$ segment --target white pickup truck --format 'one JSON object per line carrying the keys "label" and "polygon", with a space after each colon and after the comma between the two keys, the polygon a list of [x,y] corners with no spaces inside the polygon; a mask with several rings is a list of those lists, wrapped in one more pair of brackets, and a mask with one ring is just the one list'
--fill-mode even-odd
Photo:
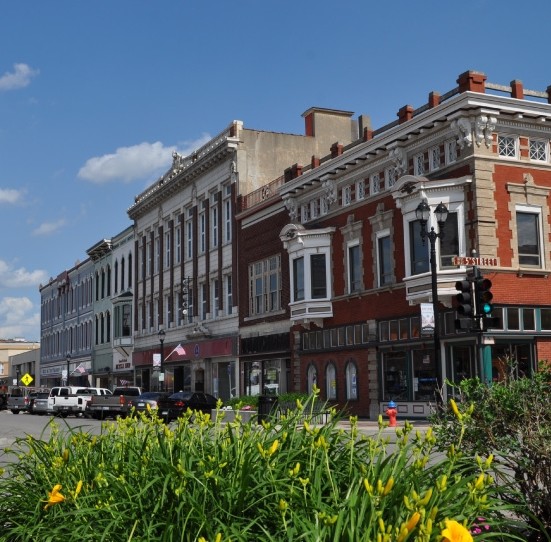
{"label": "white pickup truck", "polygon": [[51,388],[48,400],[48,412],[65,417],[69,415],[74,415],[76,416],[85,414],[87,407],[93,396],[103,396],[112,395],[111,390],[104,388],[98,388],[65,386]]}

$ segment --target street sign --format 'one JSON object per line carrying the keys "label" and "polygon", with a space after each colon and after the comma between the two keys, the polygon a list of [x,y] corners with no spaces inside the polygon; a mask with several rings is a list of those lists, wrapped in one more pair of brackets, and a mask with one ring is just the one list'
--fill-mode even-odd
{"label": "street sign", "polygon": [[32,376],[27,373],[21,378],[21,380],[25,386],[29,386],[32,381],[34,380]]}
{"label": "street sign", "polygon": [[473,266],[494,267],[498,267],[498,259],[496,258],[477,257],[459,256],[454,256],[452,261],[454,266]]}

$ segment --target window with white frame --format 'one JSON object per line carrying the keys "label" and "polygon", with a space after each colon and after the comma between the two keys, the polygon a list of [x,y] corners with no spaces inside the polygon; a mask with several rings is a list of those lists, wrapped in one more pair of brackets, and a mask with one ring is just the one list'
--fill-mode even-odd
{"label": "window with white frame", "polygon": [[167,294],[164,297],[164,306],[165,310],[164,319],[165,324],[172,328],[173,320],[173,308],[171,304],[171,295]]}
{"label": "window with white frame", "polygon": [[310,203],[310,215],[311,219],[315,219],[319,217],[320,214],[319,199],[315,198],[317,199],[313,199]]}
{"label": "window with white frame", "polygon": [[455,139],[445,140],[444,146],[445,152],[445,161],[446,165],[451,164],[457,161],[457,143]]}
{"label": "window with white frame", "polygon": [[323,197],[320,200],[320,213],[322,216],[326,215],[329,211],[329,207],[328,203],[327,198]]}
{"label": "window with white frame", "polygon": [[211,221],[211,246],[214,247],[218,246],[219,236],[219,220],[218,211],[217,198],[218,194],[212,194]]}
{"label": "window with white frame", "polygon": [[535,140],[531,139],[529,143],[529,156],[531,160],[538,161],[542,161],[547,162],[548,158],[549,142],[544,140]]}
{"label": "window with white frame", "polygon": [[428,272],[429,270],[429,254],[426,239],[424,243],[421,237],[421,225],[419,220],[414,220],[409,223],[410,260],[410,265],[411,275],[415,275]]}
{"label": "window with white frame", "polygon": [[413,156],[414,175],[424,175],[425,173],[424,153],[420,153]]}
{"label": "window with white frame", "polygon": [[379,194],[380,190],[380,177],[379,173],[375,173],[370,176],[370,191],[371,195]]}
{"label": "window with white frame", "polygon": [[335,400],[337,397],[337,392],[336,369],[334,363],[329,363],[326,368],[326,394],[328,400]]}
{"label": "window with white frame", "polygon": [[231,185],[226,185],[224,188],[224,199],[223,203],[224,221],[224,236],[225,242],[231,241],[232,235],[232,224],[231,189]]}
{"label": "window with white frame", "polygon": [[393,274],[392,265],[391,240],[388,229],[377,233],[377,256],[378,286],[381,287],[392,283]]}
{"label": "window with white frame", "polygon": [[363,200],[366,196],[365,183],[365,179],[361,179],[356,182],[356,201]]}
{"label": "window with white frame", "polygon": [[352,187],[353,186],[349,185],[342,188],[342,205],[345,206],[350,205],[352,202]]}
{"label": "window with white frame", "polygon": [[155,273],[159,272],[161,268],[161,237],[157,236],[155,239]]}
{"label": "window with white frame", "polygon": [[293,259],[293,300],[296,301],[305,300],[305,288],[304,265],[304,257],[302,256],[297,258]]}
{"label": "window with white frame", "polygon": [[516,213],[517,238],[518,242],[518,257],[520,266],[535,267],[542,267],[542,250],[541,227],[541,210],[538,208],[533,208],[526,206],[517,206]]}
{"label": "window with white frame", "polygon": [[201,320],[206,320],[207,316],[208,307],[207,288],[207,284],[205,283],[201,283],[200,286],[200,293],[201,297],[200,301],[201,305],[201,315],[200,313]]}
{"label": "window with white frame", "polygon": [[206,250],[206,201],[201,201],[201,211],[199,215],[199,249],[201,253],[204,253]]}
{"label": "window with white frame", "polygon": [[429,149],[429,167],[431,172],[439,169],[441,165],[441,161],[440,148],[439,146],[434,146]]}
{"label": "window with white frame", "polygon": [[439,238],[440,258],[440,268],[451,268],[456,267],[453,262],[455,256],[459,255],[459,236],[458,217],[457,212],[449,211],[448,216],[443,229],[439,230],[444,234]]}
{"label": "window with white frame", "polygon": [[499,134],[497,140],[498,138],[498,152],[499,156],[507,158],[517,158],[518,154],[518,140],[515,136],[507,135],[503,135]]}
{"label": "window with white frame", "polygon": [[[266,259],[249,264],[249,311],[251,316],[277,311],[281,309],[281,262],[280,255],[276,255]],[[229,282],[228,286],[231,297],[231,276],[228,277]]]}
{"label": "window with white frame", "polygon": [[181,227],[180,225],[175,228],[175,251],[176,263],[181,263],[182,258],[181,257]]}
{"label": "window with white frame", "polygon": [[310,208],[309,204],[304,204],[302,205],[301,206],[301,222],[304,223],[310,220]]}
{"label": "window with white frame", "polygon": [[347,260],[348,274],[348,293],[359,292],[361,289],[362,277],[361,269],[362,271],[361,262],[359,241],[352,242],[354,243],[349,243],[348,248]]}
{"label": "window with white frame", "polygon": [[227,315],[232,315],[233,310],[232,275],[225,275],[225,310]]}
{"label": "window with white frame", "polygon": [[187,257],[188,259],[192,258],[193,254],[193,221],[192,217],[194,212],[190,209],[188,212],[188,218],[186,221],[186,235]]}
{"label": "window with white frame", "polygon": [[168,268],[171,266],[171,233],[172,232],[169,231],[165,232],[165,267]]}
{"label": "window with white frame", "polygon": [[395,184],[396,178],[396,171],[394,167],[387,167],[385,170],[385,185],[387,189],[389,189]]}
{"label": "window with white frame", "polygon": [[219,302],[220,298],[220,281],[217,279],[213,279],[211,285],[211,293],[212,297],[211,310],[213,317],[217,317],[220,304]]}
{"label": "window with white frame", "polygon": [[349,360],[346,366],[346,396],[347,400],[357,400],[358,398],[357,368],[355,361]]}
{"label": "window with white frame", "polygon": [[147,276],[151,276],[153,270],[152,266],[153,262],[153,249],[152,242],[148,240],[147,245],[147,265],[146,272]]}

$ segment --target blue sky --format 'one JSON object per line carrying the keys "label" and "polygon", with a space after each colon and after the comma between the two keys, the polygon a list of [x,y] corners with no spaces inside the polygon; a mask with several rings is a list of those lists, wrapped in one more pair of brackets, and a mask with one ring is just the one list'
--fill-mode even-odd
{"label": "blue sky", "polygon": [[186,154],[236,120],[242,120],[246,128],[304,134],[302,113],[311,106],[341,109],[371,116],[374,129],[396,119],[397,110],[405,104],[423,106],[430,91],[445,92],[454,87],[458,74],[470,69],[485,72],[490,82],[506,85],[519,78],[529,90],[545,90],[551,83],[548,24],[551,8],[548,0],[535,0],[525,6],[511,0],[447,2],[429,0],[381,2],[366,0],[210,0],[21,0],[3,3],[0,27],[0,338],[40,339],[40,284],[86,258],[86,250],[103,238],[111,238],[130,224],[127,212],[135,196],[169,167],[173,149]]}

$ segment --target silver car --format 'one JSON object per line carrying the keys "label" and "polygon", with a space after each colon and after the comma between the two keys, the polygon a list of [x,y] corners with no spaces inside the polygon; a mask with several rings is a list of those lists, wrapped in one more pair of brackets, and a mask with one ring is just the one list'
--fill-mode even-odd
{"label": "silver car", "polygon": [[49,392],[38,392],[35,397],[33,397],[29,406],[29,413],[34,414],[41,415],[49,413],[48,410],[48,402]]}

